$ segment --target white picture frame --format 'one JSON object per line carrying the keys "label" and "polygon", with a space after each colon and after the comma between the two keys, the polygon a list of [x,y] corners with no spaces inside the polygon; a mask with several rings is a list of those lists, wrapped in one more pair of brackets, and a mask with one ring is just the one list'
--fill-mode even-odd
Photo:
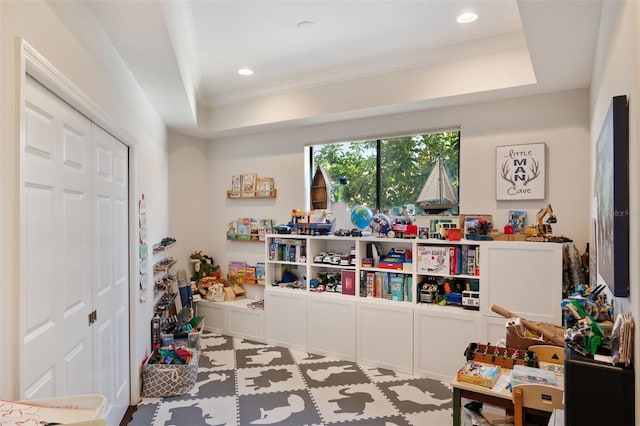
{"label": "white picture frame", "polygon": [[540,200],[545,198],[546,166],[546,143],[535,143],[533,144],[509,145],[496,147],[496,200]]}

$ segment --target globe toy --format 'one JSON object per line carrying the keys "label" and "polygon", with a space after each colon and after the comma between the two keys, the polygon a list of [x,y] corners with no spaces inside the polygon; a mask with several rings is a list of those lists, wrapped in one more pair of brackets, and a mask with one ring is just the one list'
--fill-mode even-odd
{"label": "globe toy", "polygon": [[386,216],[382,214],[374,214],[369,224],[369,225],[374,235],[386,235],[391,229],[391,220]]}
{"label": "globe toy", "polygon": [[350,219],[354,226],[362,230],[368,227],[372,218],[373,218],[373,214],[371,210],[367,207],[363,206],[355,206],[351,211]]}

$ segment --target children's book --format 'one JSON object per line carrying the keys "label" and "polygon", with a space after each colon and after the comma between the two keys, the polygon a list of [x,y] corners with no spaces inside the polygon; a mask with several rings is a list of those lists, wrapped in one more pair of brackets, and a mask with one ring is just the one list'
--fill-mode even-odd
{"label": "children's book", "polygon": [[256,284],[256,266],[248,266],[245,268],[244,283],[247,284]]}
{"label": "children's book", "polygon": [[228,280],[229,284],[243,284],[245,279],[245,273],[247,266],[246,262],[242,261],[230,261],[229,264]]}
{"label": "children's book", "polygon": [[242,188],[241,183],[242,180],[241,175],[233,175],[232,178],[231,190],[234,191],[241,191]]}
{"label": "children's book", "polygon": [[256,194],[259,196],[270,196],[273,189],[274,189],[273,178],[269,177],[264,177],[260,178],[257,178],[256,185]]}
{"label": "children's book", "polygon": [[527,212],[518,210],[510,210],[509,213],[508,225],[512,226],[515,233],[521,232],[525,232],[527,224],[526,225]]}
{"label": "children's book", "polygon": [[404,285],[404,276],[400,274],[393,274],[390,278],[391,295],[391,299],[395,301],[404,301],[405,290]]}
{"label": "children's book", "polygon": [[255,276],[256,274],[256,283],[259,284],[264,285],[265,283],[265,263],[263,262],[258,262],[256,265]]}

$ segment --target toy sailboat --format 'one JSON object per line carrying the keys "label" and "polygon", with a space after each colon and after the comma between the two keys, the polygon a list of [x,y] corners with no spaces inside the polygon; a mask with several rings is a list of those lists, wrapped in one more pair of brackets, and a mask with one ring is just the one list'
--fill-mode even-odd
{"label": "toy sailboat", "polygon": [[327,209],[328,193],[328,187],[329,181],[327,176],[323,169],[319,166],[317,166],[311,185],[311,203],[313,209]]}
{"label": "toy sailboat", "polygon": [[456,191],[441,158],[438,157],[435,164],[424,185],[416,201],[416,205],[430,213],[435,214],[440,213],[458,206],[458,199]]}

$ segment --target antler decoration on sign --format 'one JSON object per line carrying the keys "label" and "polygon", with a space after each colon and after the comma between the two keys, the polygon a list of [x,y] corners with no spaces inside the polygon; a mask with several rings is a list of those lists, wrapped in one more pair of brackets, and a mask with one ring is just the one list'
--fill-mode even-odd
{"label": "antler decoration on sign", "polygon": [[512,187],[516,185],[514,180],[509,177],[509,169],[508,164],[509,160],[506,160],[502,165],[502,169],[501,176],[503,179],[511,183]]}
{"label": "antler decoration on sign", "polygon": [[532,158],[531,160],[533,164],[530,168],[531,173],[529,176],[523,184],[523,186],[525,186],[531,181],[535,179],[540,175],[539,162]]}

